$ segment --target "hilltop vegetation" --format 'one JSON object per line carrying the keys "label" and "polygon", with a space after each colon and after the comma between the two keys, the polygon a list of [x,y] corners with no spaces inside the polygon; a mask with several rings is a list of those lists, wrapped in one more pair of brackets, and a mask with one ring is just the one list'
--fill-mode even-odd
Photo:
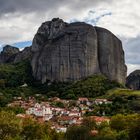
{"label": "hilltop vegetation", "polygon": [[140,91],[136,91],[128,89],[115,89],[108,91],[108,93],[104,96],[110,100],[112,100],[114,104],[117,104],[117,109],[120,110],[118,109],[123,108],[125,110],[132,110],[130,111],[140,113]]}
{"label": "hilltop vegetation", "polygon": [[[122,87],[121,85],[115,82],[108,80],[105,76],[101,75],[94,75],[92,76],[76,82],[63,83],[57,82],[50,83],[50,81],[44,84],[42,84],[39,82],[34,80],[32,76],[32,73],[30,64],[28,61],[24,61],[16,64],[1,64],[0,67],[0,94],[1,92],[0,98],[1,104],[2,106],[6,104],[7,102],[11,101],[13,97],[19,96],[26,97],[32,95],[38,94],[42,94],[48,97],[52,97],[56,96],[61,98],[72,99],[76,99],[79,97],[87,97],[92,98],[103,95],[110,89],[112,89],[116,87]],[[25,82],[28,86],[26,87],[22,87],[22,86]]]}
{"label": "hilltop vegetation", "polygon": [[0,88],[15,87],[17,87],[25,83],[26,83],[30,84],[32,81],[31,70],[30,63],[28,61],[24,61],[16,64],[0,64]]}
{"label": "hilltop vegetation", "polygon": [[[99,98],[106,98],[111,101],[114,102],[110,105],[102,105],[95,107],[95,112],[99,113],[95,115],[101,115],[104,113],[110,116],[114,115],[118,113],[126,114],[131,113],[135,113],[135,112],[139,113],[140,107],[140,92],[138,91],[134,91],[127,89],[123,88],[123,86],[113,81],[108,80],[104,75],[94,75],[85,79],[74,82],[64,83],[56,82],[50,83],[50,81],[44,84],[39,83],[41,82],[36,81],[33,79],[30,64],[28,61],[24,61],[16,64],[8,64],[0,65],[0,106],[2,107],[13,100],[14,97],[22,96],[20,97],[25,98],[31,96],[35,96],[36,94],[40,94],[44,96],[44,100],[50,97],[58,97],[68,99],[77,99],[78,97]],[[21,86],[25,83],[29,86],[23,87]]]}

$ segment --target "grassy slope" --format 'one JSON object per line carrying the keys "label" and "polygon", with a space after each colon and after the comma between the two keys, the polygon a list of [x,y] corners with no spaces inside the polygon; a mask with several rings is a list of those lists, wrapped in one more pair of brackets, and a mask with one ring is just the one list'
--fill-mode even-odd
{"label": "grassy slope", "polygon": [[140,91],[138,90],[134,90],[122,88],[114,88],[116,89],[112,89],[107,92],[105,96],[104,94],[104,97],[109,98],[114,96],[116,95],[120,96],[118,95],[123,96],[133,96],[140,97]]}

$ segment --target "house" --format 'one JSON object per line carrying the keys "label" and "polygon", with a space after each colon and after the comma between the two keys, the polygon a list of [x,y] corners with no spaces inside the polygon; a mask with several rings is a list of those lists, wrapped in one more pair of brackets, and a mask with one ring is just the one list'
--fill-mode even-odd
{"label": "house", "polygon": [[98,130],[91,130],[90,134],[93,136],[95,136],[99,133]]}
{"label": "house", "polygon": [[29,109],[25,112],[28,114],[32,114],[38,117],[44,116],[43,117],[47,115],[52,115],[52,108],[48,106],[42,105],[38,103],[37,102],[34,106],[34,107],[27,108]]}
{"label": "house", "polygon": [[67,130],[67,127],[56,124],[55,125],[51,127],[51,129],[55,129],[57,133],[63,132],[64,134]]}
{"label": "house", "polygon": [[66,133],[67,129],[68,128],[63,126],[59,126],[55,129],[57,133],[64,132],[62,133]]}
{"label": "house", "polygon": [[44,120],[46,121],[49,121],[53,116],[53,114],[48,114],[44,116]]}
{"label": "house", "polygon": [[103,117],[95,116],[91,116],[89,117],[95,121],[97,125],[99,125],[103,122],[105,122],[109,123],[110,121],[111,120],[107,117]]}
{"label": "house", "polygon": [[79,97],[77,103],[80,104],[86,104],[88,102],[88,98],[84,98],[80,97],[80,99]]}
{"label": "house", "polygon": [[106,100],[108,99],[97,99],[93,102],[97,105],[99,105],[104,103],[105,104],[111,104],[113,102]]}
{"label": "house", "polygon": [[72,119],[74,118],[70,116],[61,116],[58,120],[58,122],[59,124],[64,126],[65,124],[65,126],[68,125],[76,123],[76,121]]}
{"label": "house", "polygon": [[63,108],[56,107],[52,107],[52,111],[54,115],[61,115],[65,113],[63,112],[67,111]]}
{"label": "house", "polygon": [[32,118],[32,116],[27,114],[17,114],[16,117],[23,119],[28,118]]}
{"label": "house", "polygon": [[71,116],[81,116],[81,112],[77,111],[70,111],[68,115]]}
{"label": "house", "polygon": [[60,116],[62,117],[58,118],[58,123],[61,125],[66,126],[79,123],[81,119],[79,118],[81,117],[73,116]]}

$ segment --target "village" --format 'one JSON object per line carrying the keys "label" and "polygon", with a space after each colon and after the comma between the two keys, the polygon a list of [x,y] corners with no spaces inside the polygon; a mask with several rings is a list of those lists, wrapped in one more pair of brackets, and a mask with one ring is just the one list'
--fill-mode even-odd
{"label": "village", "polygon": [[[34,118],[38,121],[42,123],[46,122],[50,122],[51,124],[51,128],[56,130],[56,132],[66,132],[68,126],[73,125],[71,124],[79,125],[81,124],[84,117],[87,112],[92,112],[94,109],[94,105],[108,104],[112,104],[112,102],[107,100],[108,99],[97,99],[93,100],[86,98],[81,97],[76,100],[67,100],[61,99],[57,97],[50,98],[49,97],[47,101],[42,101],[38,102],[35,98],[30,96],[27,100],[23,100],[22,97],[15,97],[15,100],[7,105],[9,107],[20,107],[24,109],[26,113],[22,114],[17,114],[17,117],[22,118],[26,118],[30,117]],[[103,122],[105,122],[109,123],[110,119],[103,114],[102,116],[90,116],[91,118],[95,120],[97,124],[99,124]]]}

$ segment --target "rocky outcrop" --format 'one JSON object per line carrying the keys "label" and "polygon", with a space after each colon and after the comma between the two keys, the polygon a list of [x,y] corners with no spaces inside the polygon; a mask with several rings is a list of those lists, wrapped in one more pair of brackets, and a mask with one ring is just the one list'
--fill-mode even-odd
{"label": "rocky outcrop", "polygon": [[3,49],[3,50],[0,54],[0,63],[6,63],[13,62],[17,54],[19,53],[19,49],[15,47],[8,45],[6,45]]}
{"label": "rocky outcrop", "polygon": [[31,63],[33,72],[33,76],[38,80],[42,81],[43,84],[46,80],[55,81],[72,81],[81,79],[92,75],[97,73],[101,73],[107,76],[110,80],[114,80],[120,83],[125,83],[126,69],[124,58],[124,53],[122,47],[121,41],[109,31],[105,29],[97,27],[94,27],[88,24],[80,22],[72,23],[69,24],[58,18],[56,18],[51,21],[46,22],[41,25],[36,34],[33,40],[33,43],[31,49],[33,53]]}
{"label": "rocky outcrop", "polygon": [[26,59],[31,60],[32,52],[31,51],[31,47],[25,47],[24,49],[17,54],[14,60],[14,63],[21,62],[19,61],[28,60]]}
{"label": "rocky outcrop", "polygon": [[3,50],[0,54],[0,64],[7,63],[16,63],[27,59],[30,60],[31,60],[32,53],[31,51],[31,47],[29,47],[23,48],[25,49],[21,51],[17,48],[9,45],[5,45],[7,46],[3,47]]}
{"label": "rocky outcrop", "polygon": [[136,90],[140,90],[140,70],[135,70],[134,72],[130,73],[126,80],[126,86],[131,89]]}

